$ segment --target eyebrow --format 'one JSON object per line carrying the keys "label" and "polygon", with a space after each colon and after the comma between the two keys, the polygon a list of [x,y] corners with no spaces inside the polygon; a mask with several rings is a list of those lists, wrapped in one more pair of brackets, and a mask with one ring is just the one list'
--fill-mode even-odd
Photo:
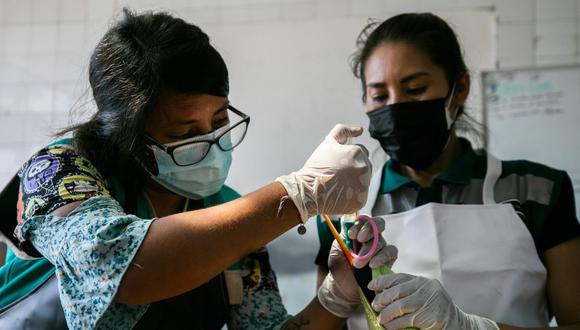
{"label": "eyebrow", "polygon": [[[422,76],[430,76],[432,75],[428,72],[417,72],[404,77],[398,82],[402,83],[406,83],[412,80]],[[368,82],[367,87],[374,88],[381,88],[386,86],[387,85],[383,82],[375,82],[373,83],[369,83]]]}
{"label": "eyebrow", "polygon": [[[229,105],[229,101],[226,101],[223,105],[223,106],[218,109],[214,114],[213,116],[215,116],[224,112],[227,111]],[[194,119],[190,119],[182,121],[178,121],[177,124],[178,125],[188,125],[198,121],[198,119],[192,118]]]}

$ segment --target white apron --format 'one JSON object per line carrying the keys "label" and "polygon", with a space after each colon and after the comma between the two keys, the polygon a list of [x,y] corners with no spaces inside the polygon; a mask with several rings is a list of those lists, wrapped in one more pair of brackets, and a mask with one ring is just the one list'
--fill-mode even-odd
{"label": "white apron", "polygon": [[[524,327],[544,327],[549,325],[545,287],[547,272],[539,258],[531,234],[510,204],[496,204],[494,197],[494,186],[501,173],[501,162],[488,154],[488,169],[483,188],[483,205],[458,205],[431,203],[394,215],[373,214],[385,217],[386,229],[383,235],[388,243],[397,246],[399,253],[398,258],[393,267],[393,272],[404,273],[439,279],[453,300],[464,312],[486,317],[500,323]],[[376,201],[381,182],[382,168],[372,180],[367,204],[360,212],[370,214]],[[355,317],[349,324],[349,329],[366,329],[365,317]]]}

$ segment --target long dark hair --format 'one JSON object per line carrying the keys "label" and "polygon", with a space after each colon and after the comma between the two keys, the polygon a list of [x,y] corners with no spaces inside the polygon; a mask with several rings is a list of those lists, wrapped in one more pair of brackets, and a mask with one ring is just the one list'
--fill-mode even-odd
{"label": "long dark hair", "polygon": [[[392,17],[382,22],[371,22],[367,24],[359,35],[356,42],[357,48],[351,59],[351,68],[354,75],[361,80],[362,88],[362,100],[366,103],[366,80],[364,72],[366,63],[369,57],[378,46],[390,42],[405,42],[413,46],[427,55],[433,64],[443,69],[448,84],[450,88],[461,75],[469,72],[463,57],[461,46],[453,29],[441,18],[431,13],[404,13]],[[463,105],[458,110],[455,128],[472,137],[472,141],[481,146],[483,139],[482,135],[486,128],[464,112]]]}
{"label": "long dark hair", "polygon": [[106,178],[114,176],[122,180],[134,173],[133,158],[142,148],[142,140],[147,119],[165,93],[205,94],[227,96],[229,90],[228,73],[225,63],[220,55],[210,43],[209,37],[198,27],[166,13],[158,13],[148,12],[138,15],[125,8],[122,19],[117,22],[105,33],[92,54],[89,66],[89,80],[97,111],[88,121],[65,129],[60,134],[73,132],[73,145],[80,154],[88,158]]}

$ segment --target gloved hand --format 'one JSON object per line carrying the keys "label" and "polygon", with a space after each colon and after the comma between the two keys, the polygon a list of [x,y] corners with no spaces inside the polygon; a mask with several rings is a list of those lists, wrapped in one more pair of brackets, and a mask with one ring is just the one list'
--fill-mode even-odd
{"label": "gloved hand", "polygon": [[373,309],[379,313],[379,323],[388,329],[400,329],[410,327],[433,330],[444,329],[483,330],[500,330],[496,322],[483,317],[465,313],[457,306],[453,302],[439,281],[417,276],[402,273],[382,276],[373,280],[369,283],[368,288],[378,292],[372,304]]}
{"label": "gloved hand", "polygon": [[337,124],[306,162],[302,169],[276,179],[286,189],[288,196],[295,204],[300,214],[302,222],[306,222],[312,216],[322,214],[344,214],[353,213],[363,206],[366,201],[371,174],[371,165],[368,155],[368,151],[361,145],[347,145],[349,138],[361,135],[364,130],[360,127]]}
{"label": "gloved hand", "polygon": [[[329,272],[319,289],[318,294],[318,298],[323,307],[335,315],[341,317],[346,318],[352,315],[357,309],[361,302],[358,293],[358,285],[353,275],[347,260],[342,251],[336,239],[332,245],[328,260]],[[362,268],[368,263],[371,268],[376,268],[385,264],[391,267],[397,257],[397,250],[395,246],[387,244],[381,234],[379,244],[376,252],[369,260],[354,260],[353,265],[358,268]],[[370,225],[365,221],[357,221],[354,226],[350,228],[348,234],[351,239],[355,239],[363,244],[359,252],[361,255],[368,253],[372,245],[372,231]],[[385,223],[383,218],[373,218],[379,231],[382,232],[385,228]]]}

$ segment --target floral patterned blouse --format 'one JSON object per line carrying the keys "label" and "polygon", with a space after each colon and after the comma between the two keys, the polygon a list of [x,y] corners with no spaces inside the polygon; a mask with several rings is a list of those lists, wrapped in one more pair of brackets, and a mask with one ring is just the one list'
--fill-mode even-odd
{"label": "floral patterned blouse", "polygon": [[[59,285],[61,303],[70,329],[131,329],[146,311],[149,305],[128,305],[114,302],[114,298],[124,274],[131,265],[133,259],[154,219],[145,219],[125,213],[119,202],[111,195],[110,181],[102,177],[94,166],[86,159],[78,155],[67,140],[61,140],[41,150],[25,163],[19,172],[21,180],[18,205],[18,224],[14,233],[20,241],[29,240],[39,252],[55,266]],[[266,248],[243,258],[239,264],[243,287],[241,305],[231,305],[228,325],[229,329],[270,329],[280,327],[289,317],[282,303],[274,273],[271,268]],[[50,215],[54,210],[75,201],[83,201],[76,209],[64,217]]]}

